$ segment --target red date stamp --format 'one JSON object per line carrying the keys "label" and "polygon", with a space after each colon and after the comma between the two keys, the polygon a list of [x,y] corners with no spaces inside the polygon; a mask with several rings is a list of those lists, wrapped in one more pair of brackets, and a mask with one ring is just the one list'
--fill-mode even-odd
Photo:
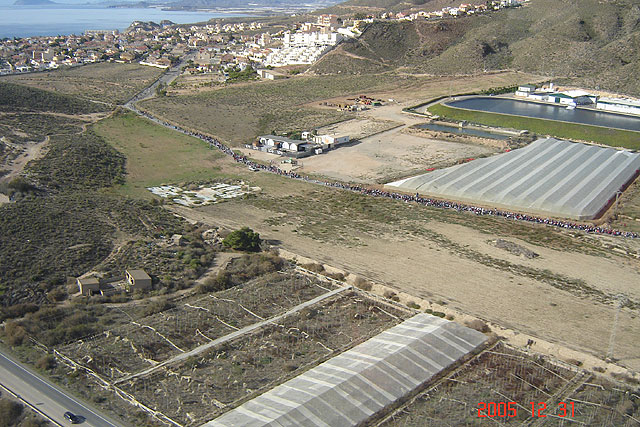
{"label": "red date stamp", "polygon": [[[504,418],[509,417],[516,417],[518,412],[518,406],[521,406],[516,402],[478,402],[478,417],[483,418],[491,418],[500,417]],[[574,406],[574,402],[570,401],[571,402],[559,402],[555,415],[559,417],[574,417],[575,408]],[[529,402],[531,407],[530,411],[527,410],[528,414],[532,417],[542,418],[547,416],[545,412],[548,408],[545,402],[533,402]]]}

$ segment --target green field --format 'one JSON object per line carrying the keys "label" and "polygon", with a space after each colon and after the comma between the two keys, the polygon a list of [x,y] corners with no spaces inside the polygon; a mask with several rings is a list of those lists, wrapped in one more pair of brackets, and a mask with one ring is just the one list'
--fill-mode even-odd
{"label": "green field", "polygon": [[115,148],[126,156],[126,183],[119,190],[128,195],[148,198],[152,194],[147,191],[145,187],[169,183],[175,183],[214,179],[220,176],[220,167],[217,161],[224,157],[219,151],[208,148],[207,144],[200,140],[163,127],[129,112],[117,114],[94,125],[93,130]]}
{"label": "green field", "polygon": [[469,122],[501,127],[528,130],[539,135],[549,135],[564,139],[587,141],[618,147],[633,149],[640,149],[640,132],[626,131],[595,126],[577,124],[502,114],[466,110],[451,107],[440,104],[436,104],[427,109],[433,114],[456,120],[465,120]]}

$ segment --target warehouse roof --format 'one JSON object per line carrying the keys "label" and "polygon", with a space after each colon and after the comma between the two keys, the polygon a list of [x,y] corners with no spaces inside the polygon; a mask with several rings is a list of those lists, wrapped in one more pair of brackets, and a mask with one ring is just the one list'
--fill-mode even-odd
{"label": "warehouse roof", "polygon": [[410,319],[331,359],[207,423],[202,427],[257,426],[341,426],[357,425],[398,399],[410,392],[483,343],[487,339],[483,334],[455,323],[427,314],[418,314]]}
{"label": "warehouse roof", "polygon": [[523,148],[399,181],[387,184],[390,189],[467,202],[547,215],[579,219],[591,219],[597,217],[608,204],[628,182],[636,177],[640,168],[640,154],[627,151],[547,138],[538,140]]}

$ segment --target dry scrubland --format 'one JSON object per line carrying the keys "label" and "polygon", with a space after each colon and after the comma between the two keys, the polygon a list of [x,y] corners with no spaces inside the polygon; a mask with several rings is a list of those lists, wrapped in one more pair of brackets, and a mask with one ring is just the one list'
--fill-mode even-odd
{"label": "dry scrubland", "polygon": [[233,145],[251,143],[257,135],[268,133],[312,129],[355,117],[353,113],[339,112],[334,109],[318,108],[319,102],[349,95],[356,96],[364,93],[385,99],[390,98],[410,99],[417,103],[429,98],[446,94],[449,89],[459,92],[511,85],[517,82],[528,82],[533,77],[525,74],[509,73],[449,80],[428,78],[402,74],[386,73],[388,74],[353,76],[299,76],[285,80],[257,82],[201,91],[191,95],[179,95],[162,97],[142,102],[140,106],[151,112],[187,127],[209,133]]}
{"label": "dry scrubland", "polygon": [[155,67],[150,67],[136,64],[98,63],[72,68],[61,68],[54,71],[2,77],[0,80],[29,86],[109,104],[121,104],[127,101],[134,95],[150,84],[162,74],[162,70]]}
{"label": "dry scrubland", "polygon": [[[312,66],[311,70],[320,73],[332,74],[359,73],[369,69],[378,72],[401,67],[412,72],[445,75],[480,73],[486,70],[511,69],[543,75],[584,87],[598,87],[633,95],[640,94],[640,83],[639,29],[640,7],[635,0],[606,1],[590,0],[532,0],[523,8],[511,8],[478,16],[429,22],[419,20],[411,22],[380,22],[369,25],[359,39],[341,45]],[[383,10],[406,9],[407,3],[396,0],[379,0]],[[426,10],[438,10],[442,5],[457,6],[457,2],[439,1],[426,2]],[[355,0],[338,6],[342,10],[361,1]]]}

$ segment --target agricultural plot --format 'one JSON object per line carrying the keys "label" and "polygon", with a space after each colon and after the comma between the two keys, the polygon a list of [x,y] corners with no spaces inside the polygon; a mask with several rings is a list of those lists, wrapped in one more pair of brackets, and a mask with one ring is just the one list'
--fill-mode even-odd
{"label": "agricultural plot", "polygon": [[311,306],[253,334],[230,341],[176,365],[163,367],[146,376],[142,376],[117,384],[121,388],[149,407],[166,415],[184,425],[198,425],[216,416],[246,399],[256,395],[324,360],[360,343],[407,318],[409,314],[363,297],[354,292],[333,296],[321,303]]}
{"label": "agricultural plot", "polygon": [[185,352],[244,327],[281,313],[292,307],[329,291],[331,286],[295,272],[272,274],[255,279],[242,286],[196,298],[189,298],[176,303],[175,307],[140,319],[133,318],[128,322],[89,338],[76,341],[57,348],[60,353],[95,372],[107,381],[114,381],[151,367],[181,353]]}
{"label": "agricultural plot", "polygon": [[609,383],[604,382],[581,370],[571,367],[559,366],[542,357],[532,356],[500,344],[489,351],[485,351],[378,425],[386,427],[395,427],[459,425],[476,425],[499,424],[560,426],[569,425],[638,426],[640,398]]}

